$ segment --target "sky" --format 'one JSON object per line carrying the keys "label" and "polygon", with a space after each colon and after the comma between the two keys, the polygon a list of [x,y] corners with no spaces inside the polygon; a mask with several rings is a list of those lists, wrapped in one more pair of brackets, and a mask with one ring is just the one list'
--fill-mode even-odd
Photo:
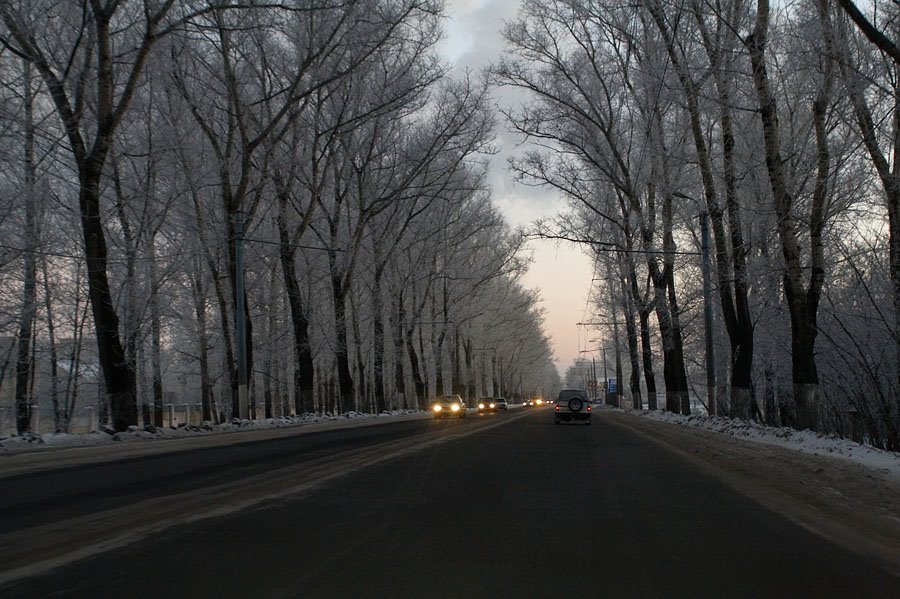
{"label": "sky", "polygon": [[[584,348],[585,332],[581,333],[582,343],[579,348],[579,331],[576,323],[591,320],[587,301],[592,277],[591,260],[574,244],[562,244],[545,240],[536,240],[528,243],[534,259],[523,282],[526,287],[539,290],[545,319],[544,328],[551,339],[558,369],[563,374]],[[520,0],[446,0],[447,21],[445,25],[446,35],[440,49],[458,71],[478,71],[498,58],[504,46],[499,32],[504,22],[515,18]],[[565,200],[552,190],[526,187],[515,183],[507,169],[507,158],[517,152],[516,146],[521,140],[507,130],[502,120],[498,120],[497,142],[499,153],[490,160],[490,181],[495,202],[512,227],[527,226],[536,219],[553,216],[566,208]],[[500,91],[496,94],[500,102],[510,98],[509,92]]]}

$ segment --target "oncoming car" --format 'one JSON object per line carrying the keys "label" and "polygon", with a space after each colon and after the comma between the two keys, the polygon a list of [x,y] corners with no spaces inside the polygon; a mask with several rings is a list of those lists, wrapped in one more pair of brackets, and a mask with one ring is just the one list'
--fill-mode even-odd
{"label": "oncoming car", "polygon": [[497,410],[508,410],[508,403],[506,399],[502,397],[498,397],[493,399],[493,400],[496,405]]}
{"label": "oncoming car", "polygon": [[460,395],[450,395],[448,396],[439,396],[435,398],[431,408],[435,419],[450,417],[466,418],[466,405]]}
{"label": "oncoming car", "polygon": [[564,389],[560,392],[559,397],[554,410],[554,420],[555,424],[559,424],[563,421],[582,421],[589,425],[591,424],[591,416],[592,406],[585,392],[581,390]]}
{"label": "oncoming car", "polygon": [[479,414],[480,413],[496,413],[499,408],[497,402],[492,398],[480,398],[477,404]]}

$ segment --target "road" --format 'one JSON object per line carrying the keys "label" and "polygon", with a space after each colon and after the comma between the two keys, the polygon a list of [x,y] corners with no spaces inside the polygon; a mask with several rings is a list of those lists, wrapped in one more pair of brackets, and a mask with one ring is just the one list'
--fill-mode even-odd
{"label": "road", "polygon": [[0,479],[0,576],[2,597],[467,597],[899,597],[900,583],[895,567],[828,541],[752,500],[698,465],[598,411],[593,426],[554,425],[548,408],[448,421],[420,420],[307,435],[35,472]]}

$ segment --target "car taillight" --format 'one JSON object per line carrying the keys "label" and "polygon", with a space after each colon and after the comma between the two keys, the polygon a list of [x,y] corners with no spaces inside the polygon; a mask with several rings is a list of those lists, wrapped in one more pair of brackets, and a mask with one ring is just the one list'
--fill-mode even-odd
{"label": "car taillight", "polygon": [[559,405],[556,405],[555,407],[555,411],[560,411],[560,409]]}
{"label": "car taillight", "polygon": [[592,411],[592,406],[588,405],[587,407],[587,411],[590,412]]}

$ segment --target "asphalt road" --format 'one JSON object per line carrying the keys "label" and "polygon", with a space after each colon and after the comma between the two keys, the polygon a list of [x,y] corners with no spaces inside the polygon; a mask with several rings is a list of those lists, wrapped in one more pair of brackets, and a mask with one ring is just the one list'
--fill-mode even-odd
{"label": "asphalt road", "polygon": [[[256,443],[227,454],[255,482],[241,492],[236,508],[215,517],[171,519],[168,526],[112,544],[113,548],[0,587],[0,597],[423,597],[536,597],[899,597],[900,579],[872,561],[830,543],[744,497],[673,453],[596,414],[594,426],[554,425],[548,409],[528,413],[509,413],[442,422],[424,421],[372,427],[368,442],[349,430],[303,441],[300,446]],[[216,496],[226,497],[237,479],[208,479],[218,491],[198,504],[187,500],[204,489],[173,486],[162,496],[144,497],[136,491],[152,482],[128,480],[129,493],[118,498],[135,506],[183,505],[186,513],[212,507]],[[140,459],[89,473],[97,479],[141,465],[143,472],[211,458],[207,451],[174,454],[150,468]],[[278,462],[274,475],[262,471],[250,451],[263,451],[267,462],[288,451],[294,463]],[[58,479],[56,484],[79,480],[79,468],[18,482]],[[40,530],[40,535],[53,535],[51,525],[22,527],[5,538]],[[102,496],[118,484],[107,479],[97,490],[77,497]],[[16,522],[27,524],[28,510],[18,498]],[[195,479],[204,469],[199,467],[177,476]],[[269,500],[246,501],[251,489]],[[329,475],[328,462],[343,469],[342,475]],[[61,517],[57,507],[43,513],[51,520]],[[89,516],[65,514],[73,522]]]}
{"label": "asphalt road", "polygon": [[430,421],[414,420],[380,424],[376,426],[333,430],[261,441],[245,441],[237,444],[144,456],[120,460],[44,470],[0,479],[0,534],[66,518],[93,513],[153,497],[167,496],[231,482],[277,469],[309,463],[332,455],[402,439],[415,439],[435,429]]}

